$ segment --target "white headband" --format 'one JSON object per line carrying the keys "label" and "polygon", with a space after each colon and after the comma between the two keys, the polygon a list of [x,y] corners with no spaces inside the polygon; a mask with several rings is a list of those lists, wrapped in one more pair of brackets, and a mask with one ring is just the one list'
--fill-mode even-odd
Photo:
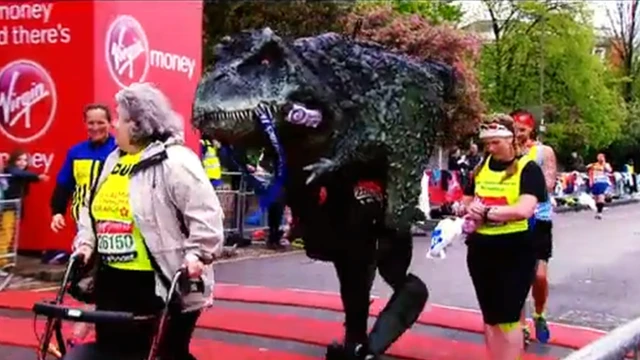
{"label": "white headband", "polygon": [[480,128],[480,132],[479,137],[481,139],[496,137],[512,137],[515,135],[511,131],[504,126],[500,124],[494,124],[486,125],[482,124]]}

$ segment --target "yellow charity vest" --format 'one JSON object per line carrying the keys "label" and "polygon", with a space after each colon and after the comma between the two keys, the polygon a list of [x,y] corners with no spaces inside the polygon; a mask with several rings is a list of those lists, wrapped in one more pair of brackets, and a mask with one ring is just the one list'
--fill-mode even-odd
{"label": "yellow charity vest", "polygon": [[[512,176],[502,181],[505,175],[505,171],[492,171],[489,167],[490,157],[485,163],[475,179],[475,197],[487,206],[495,206],[512,205],[518,202],[520,195],[521,174],[524,167],[528,162],[533,161],[529,156],[523,156],[518,160],[518,168],[516,173]],[[477,233],[485,235],[499,235],[519,232],[528,230],[529,226],[528,219],[503,223],[484,223],[477,229]]]}
{"label": "yellow charity vest", "polygon": [[97,178],[100,167],[100,161],[89,159],[75,159],[73,162],[73,175],[76,185],[73,195],[72,202],[72,207],[71,207],[73,219],[78,220],[80,209],[83,205],[86,199],[86,197],[95,179]]}
{"label": "yellow charity vest", "polygon": [[221,179],[221,168],[219,159],[217,155],[217,150],[215,146],[211,142],[207,140],[201,140],[201,144],[205,147],[205,153],[202,162],[208,178],[211,180],[217,180]]}
{"label": "yellow charity vest", "polygon": [[91,206],[91,211],[96,223],[97,249],[102,261],[112,267],[123,270],[146,271],[153,270],[147,249],[142,235],[134,220],[130,203],[130,193],[129,189],[131,172],[134,166],[140,161],[141,152],[133,155],[129,154],[122,156],[117,164],[97,191]]}

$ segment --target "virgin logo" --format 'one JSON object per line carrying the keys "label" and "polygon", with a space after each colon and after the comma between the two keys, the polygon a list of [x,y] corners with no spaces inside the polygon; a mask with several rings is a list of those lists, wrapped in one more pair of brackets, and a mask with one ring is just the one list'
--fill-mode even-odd
{"label": "virgin logo", "polygon": [[36,140],[45,134],[54,120],[57,103],[57,96],[54,82],[46,70],[39,64],[33,61],[21,59],[12,62],[0,69],[0,132],[13,141],[20,143],[26,143]]}
{"label": "virgin logo", "polygon": [[133,17],[126,15],[121,15],[111,24],[107,32],[105,44],[105,53],[107,66],[111,76],[116,83],[121,87],[125,87],[136,82],[143,82],[147,75],[149,68],[149,44],[145,33],[139,22]]}

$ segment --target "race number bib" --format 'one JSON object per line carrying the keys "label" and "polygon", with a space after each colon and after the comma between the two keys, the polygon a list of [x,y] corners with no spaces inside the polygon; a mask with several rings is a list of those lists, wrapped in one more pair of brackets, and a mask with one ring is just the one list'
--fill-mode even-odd
{"label": "race number bib", "polygon": [[138,255],[135,242],[133,235],[133,223],[126,222],[102,221],[97,223],[97,233],[98,251],[103,261],[107,263],[117,263],[130,262],[136,259]]}

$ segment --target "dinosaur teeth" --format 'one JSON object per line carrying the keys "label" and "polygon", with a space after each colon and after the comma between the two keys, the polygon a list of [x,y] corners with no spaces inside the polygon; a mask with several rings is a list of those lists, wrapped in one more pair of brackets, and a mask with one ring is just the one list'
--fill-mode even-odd
{"label": "dinosaur teeth", "polygon": [[[230,111],[223,111],[208,113],[203,117],[210,121],[228,121],[232,120],[237,121],[248,121],[253,119],[254,113],[257,108],[255,109],[242,110]],[[270,110],[274,114],[278,113],[280,109],[277,105],[259,105],[259,108],[265,110]]]}

